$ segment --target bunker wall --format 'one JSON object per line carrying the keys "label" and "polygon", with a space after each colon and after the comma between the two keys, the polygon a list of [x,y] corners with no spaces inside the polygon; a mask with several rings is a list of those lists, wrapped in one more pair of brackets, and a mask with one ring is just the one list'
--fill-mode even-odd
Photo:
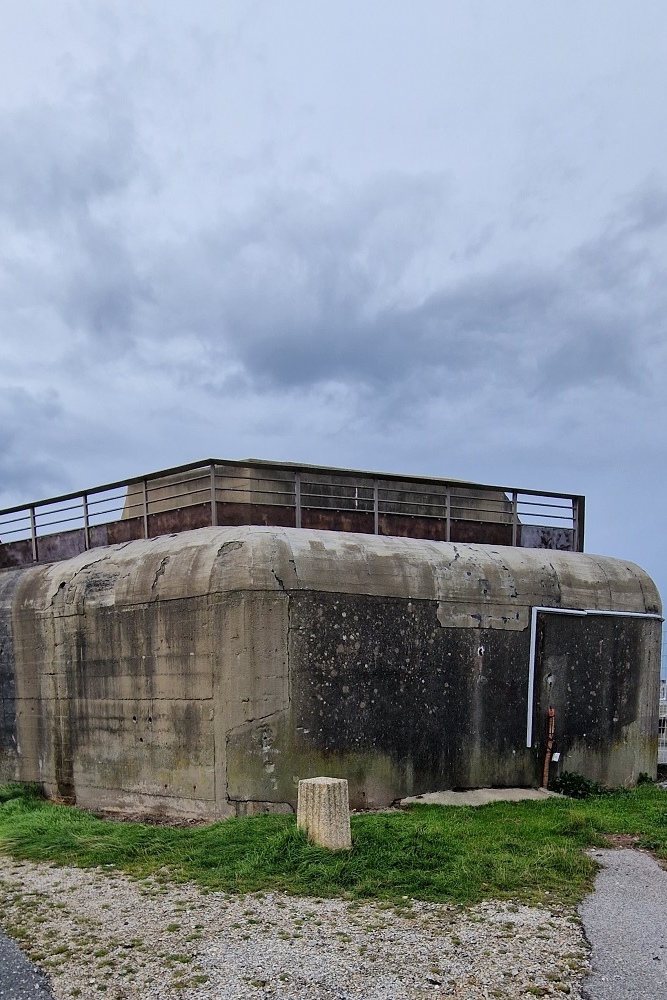
{"label": "bunker wall", "polygon": [[562,752],[562,766],[610,784],[632,784],[642,771],[656,771],[660,622],[644,617],[540,615],[538,624],[532,747],[526,747],[531,606],[659,614],[661,605],[654,585],[638,567],[602,557],[298,530],[251,528],[209,528],[90,552],[60,564],[0,572],[0,777],[42,782],[49,793],[89,806],[210,817],[295,808],[298,779],[323,773],[348,778],[353,806],[384,806],[399,797],[449,787],[540,784],[548,707],[556,708],[556,749]]}

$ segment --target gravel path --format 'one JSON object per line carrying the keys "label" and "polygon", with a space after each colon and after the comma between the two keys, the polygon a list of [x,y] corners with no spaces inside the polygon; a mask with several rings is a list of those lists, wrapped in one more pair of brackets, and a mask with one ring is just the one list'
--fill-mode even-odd
{"label": "gravel path", "polygon": [[588,952],[579,921],[572,913],[491,901],[463,911],[447,905],[403,901],[400,905],[297,898],[274,893],[233,896],[221,893],[204,894],[191,884],[179,886],[157,877],[136,882],[122,875],[15,862],[0,856],[0,910],[4,927],[19,937],[24,950],[49,973],[55,999],[102,997],[124,1000],[182,997],[186,1000],[231,1000],[268,997],[289,1000],[416,1000],[428,997],[456,997],[472,1000],[495,998],[565,997],[580,1000],[582,976],[588,971]]}
{"label": "gravel path", "polygon": [[654,858],[638,850],[595,850],[592,855],[603,867],[596,877],[595,892],[582,903],[580,911],[592,949],[593,973],[585,983],[584,996],[590,1000],[665,1000],[667,996],[667,873]]}

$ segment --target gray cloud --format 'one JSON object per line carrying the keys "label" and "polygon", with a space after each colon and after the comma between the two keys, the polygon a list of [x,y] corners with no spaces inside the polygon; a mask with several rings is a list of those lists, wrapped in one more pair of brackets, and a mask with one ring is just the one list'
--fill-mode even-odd
{"label": "gray cloud", "polygon": [[136,154],[132,124],[119,110],[117,102],[101,88],[97,93],[91,93],[70,104],[43,104],[0,115],[0,147],[2,151],[0,178],[0,210],[7,221],[28,230],[61,229],[64,233],[89,213],[95,202],[122,192],[132,179],[136,166]]}
{"label": "gray cloud", "polygon": [[0,273],[10,274],[13,294],[34,304],[40,300],[66,330],[80,330],[106,344],[110,336],[129,336],[134,314],[146,292],[134,266],[126,224],[119,216],[119,200],[129,195],[132,184],[142,175],[133,127],[114,95],[101,82],[68,105],[42,105],[0,116],[0,216],[6,236],[0,254]]}
{"label": "gray cloud", "polygon": [[[664,89],[664,10],[621,18],[596,2],[579,26],[581,44],[572,50],[570,24],[561,11],[470,13],[453,5],[434,5],[407,21],[398,3],[333,6],[324,19],[299,4],[247,6],[237,18],[211,2],[190,11],[152,1],[140,14],[126,1],[105,14],[73,2],[66,22],[51,11],[50,29],[30,53],[2,37],[0,130],[0,487],[4,503],[71,489],[214,453],[337,463],[587,491],[600,548],[623,553],[628,508],[651,510],[652,530],[633,557],[664,570],[657,508],[667,437],[667,284],[667,189],[664,108],[654,97]],[[34,37],[30,10],[16,38]]]}
{"label": "gray cloud", "polygon": [[[258,210],[252,224],[197,235],[192,243],[174,247],[154,264],[150,277],[151,302],[146,314],[147,336],[194,334],[220,364],[239,363],[250,385],[295,388],[333,381],[350,381],[380,392],[422,377],[422,391],[466,389],[472,379],[490,378],[542,399],[590,383],[608,382],[639,388],[645,375],[645,349],[650,340],[665,336],[664,236],[667,220],[648,216],[645,198],[633,198],[622,215],[552,268],[521,262],[448,280],[445,286],[420,299],[411,298],[406,274],[418,269],[421,249],[413,243],[423,205],[434,197],[432,188],[423,196],[418,178],[405,179],[403,195],[414,216],[409,225],[410,240],[402,244],[402,227],[386,228],[387,245],[374,242],[373,235],[390,209],[396,192],[357,211],[363,199],[341,200],[334,214],[336,224],[311,202],[307,214],[296,195]],[[638,246],[638,230],[649,224],[656,241]]]}
{"label": "gray cloud", "polygon": [[32,394],[23,389],[0,385],[0,506],[9,506],[25,501],[26,497],[37,498],[59,489],[63,481],[57,453],[48,454],[48,450],[35,450],[30,445],[35,436],[58,436],[57,428],[63,418],[63,408],[54,393]]}

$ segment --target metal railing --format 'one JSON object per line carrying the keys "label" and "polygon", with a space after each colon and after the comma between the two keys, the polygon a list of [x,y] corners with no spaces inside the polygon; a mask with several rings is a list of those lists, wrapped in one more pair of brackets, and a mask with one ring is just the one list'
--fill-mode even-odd
{"label": "metal railing", "polygon": [[389,535],[406,535],[452,541],[476,541],[583,552],[584,500],[582,496],[411,476],[377,474],[331,468],[249,460],[237,461],[209,459],[143,476],[0,510],[0,566],[57,560],[97,546],[209,525],[254,523],[358,531]]}

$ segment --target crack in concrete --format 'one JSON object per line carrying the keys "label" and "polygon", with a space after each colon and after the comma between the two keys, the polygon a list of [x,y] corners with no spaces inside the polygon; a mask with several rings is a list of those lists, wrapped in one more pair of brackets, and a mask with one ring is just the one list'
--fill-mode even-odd
{"label": "crack in concrete", "polygon": [[226,555],[232,552],[240,549],[244,546],[245,542],[237,540],[233,540],[231,541],[226,541],[221,545],[216,554],[216,559],[221,557],[223,554]]}
{"label": "crack in concrete", "polygon": [[226,734],[226,741],[228,742],[231,736],[252,724],[265,722],[283,713],[286,710],[280,709],[272,712],[267,715],[251,718],[228,730]]}
{"label": "crack in concrete", "polygon": [[74,573],[69,580],[61,581],[56,590],[52,596],[48,607],[54,607],[54,602],[60,591],[72,584],[80,574],[94,566],[111,559],[111,553],[107,553],[99,558],[86,563],[77,570]]}
{"label": "crack in concrete", "polygon": [[227,800],[229,803],[242,804],[246,805],[251,803],[273,807],[280,806],[288,807],[291,813],[294,813],[294,807],[288,802],[284,800],[271,800],[263,799],[241,798],[234,798],[227,795]]}
{"label": "crack in concrete", "polygon": [[159,578],[165,574],[166,567],[170,560],[170,556],[167,555],[162,558],[160,565],[157,570],[151,587],[151,591],[156,589]]}

